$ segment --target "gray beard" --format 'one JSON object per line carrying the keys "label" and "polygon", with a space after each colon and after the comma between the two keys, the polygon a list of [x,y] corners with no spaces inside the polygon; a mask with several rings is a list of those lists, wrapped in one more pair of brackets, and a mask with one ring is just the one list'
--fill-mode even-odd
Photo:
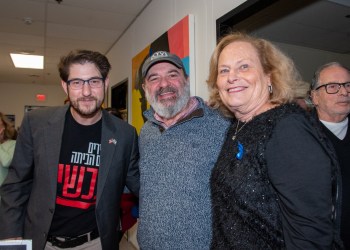
{"label": "gray beard", "polygon": [[190,87],[189,83],[185,83],[184,89],[183,90],[183,94],[179,96],[177,100],[174,105],[168,106],[163,104],[159,102],[157,102],[156,98],[151,98],[148,92],[149,91],[145,91],[146,97],[148,101],[156,113],[160,116],[166,119],[169,119],[177,115],[187,104],[190,98]]}

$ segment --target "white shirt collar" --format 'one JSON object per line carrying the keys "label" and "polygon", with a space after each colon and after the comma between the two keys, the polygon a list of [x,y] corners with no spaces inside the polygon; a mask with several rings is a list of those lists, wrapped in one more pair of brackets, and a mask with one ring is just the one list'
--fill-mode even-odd
{"label": "white shirt collar", "polygon": [[347,132],[348,124],[348,116],[346,119],[338,123],[323,121],[324,120],[320,120],[331,132],[341,140],[343,140],[345,137]]}

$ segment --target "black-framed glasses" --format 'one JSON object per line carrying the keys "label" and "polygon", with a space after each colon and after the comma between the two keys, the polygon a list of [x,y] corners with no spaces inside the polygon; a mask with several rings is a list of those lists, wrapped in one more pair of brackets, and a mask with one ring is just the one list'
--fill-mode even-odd
{"label": "black-framed glasses", "polygon": [[72,89],[77,89],[75,90],[82,89],[84,84],[87,83],[88,83],[91,88],[100,88],[103,86],[104,82],[104,78],[96,77],[95,77],[85,80],[77,78],[75,79],[68,80],[67,83]]}
{"label": "black-framed glasses", "polygon": [[330,94],[334,94],[338,93],[342,85],[349,94],[350,92],[350,82],[346,82],[344,83],[330,83],[319,86],[316,88],[314,89],[317,90],[323,87],[325,88],[327,93]]}

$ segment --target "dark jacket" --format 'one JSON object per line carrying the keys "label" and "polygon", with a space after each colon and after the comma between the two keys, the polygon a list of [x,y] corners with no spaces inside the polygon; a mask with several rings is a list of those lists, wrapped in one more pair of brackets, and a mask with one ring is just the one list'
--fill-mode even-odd
{"label": "dark jacket", "polygon": [[[333,149],[322,132],[317,121],[308,115],[295,104],[286,104],[272,109],[253,118],[237,135],[236,140],[231,140],[236,130],[236,122],[228,132],[227,139],[212,174],[211,182],[213,205],[213,234],[212,249],[331,249],[335,245],[340,244],[339,235],[340,176],[338,163]],[[237,160],[238,142],[243,146],[243,158]],[[337,208],[332,212],[333,206]]]}
{"label": "dark jacket", "polygon": [[[347,135],[341,140],[321,122],[320,123],[322,128],[325,133],[332,143],[335,149],[339,162],[342,178],[342,196],[341,198],[342,202],[341,211],[342,209],[341,218],[341,223],[340,229],[341,235],[345,248],[346,249],[350,249],[350,196],[350,153],[349,155],[350,149],[350,122],[348,122]],[[313,116],[318,120],[319,120],[316,109],[312,111]],[[349,115],[347,119],[350,119]]]}
{"label": "dark jacket", "polygon": [[[8,176],[1,188],[0,227],[0,239],[21,236],[26,239],[33,239],[33,249],[44,249],[46,241],[55,209],[55,205],[57,182],[57,167],[59,160],[63,130],[65,122],[65,115],[69,106],[47,108],[31,111],[26,114],[21,126],[12,164],[10,167]],[[125,183],[131,191],[138,192],[139,186],[138,157],[139,159],[137,134],[134,128],[123,121],[103,111],[102,122],[101,145],[101,167],[99,171],[97,187],[96,214],[97,224],[103,249],[118,249],[119,205]],[[110,139],[115,139],[115,143],[111,143]]]}

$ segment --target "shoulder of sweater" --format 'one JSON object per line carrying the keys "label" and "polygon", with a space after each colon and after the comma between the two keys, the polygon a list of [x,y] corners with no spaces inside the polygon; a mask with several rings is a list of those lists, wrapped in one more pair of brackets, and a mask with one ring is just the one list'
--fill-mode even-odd
{"label": "shoulder of sweater", "polygon": [[0,144],[0,148],[5,149],[7,149],[15,146],[16,142],[16,140],[8,140],[4,142],[5,143]]}
{"label": "shoulder of sweater", "polygon": [[216,117],[216,118],[221,120],[225,122],[230,122],[231,120],[231,118],[226,117],[217,109],[215,109],[207,105],[207,104],[201,97],[195,96],[195,98],[199,101],[199,105],[198,108],[202,108],[204,111],[204,112],[208,114]]}
{"label": "shoulder of sweater", "polygon": [[7,141],[2,144],[5,144],[12,145],[16,144],[16,140],[7,140]]}

